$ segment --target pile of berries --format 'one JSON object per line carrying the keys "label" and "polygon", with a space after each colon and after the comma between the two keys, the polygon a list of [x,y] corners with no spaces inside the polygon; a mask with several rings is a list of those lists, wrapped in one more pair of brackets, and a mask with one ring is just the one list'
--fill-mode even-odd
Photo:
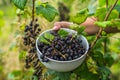
{"label": "pile of berries", "polygon": [[[62,61],[68,61],[76,59],[80,57],[85,53],[85,49],[82,43],[82,40],[78,39],[77,36],[70,34],[69,34],[65,37],[60,36],[57,32],[53,31],[49,33],[53,35],[54,35],[54,39],[53,40],[49,40],[47,37],[43,37],[50,42],[50,44],[46,44],[46,43],[41,41],[38,43],[38,47],[42,54],[40,57],[41,58],[43,62],[48,62],[49,60],[47,59],[50,58],[55,60]],[[46,58],[47,56],[48,58]]]}
{"label": "pile of berries", "polygon": [[[24,45],[28,47],[28,53],[25,60],[25,68],[27,68],[27,69],[31,67],[33,67],[35,71],[33,74],[33,76],[37,76],[38,80],[40,80],[42,75],[42,69],[40,65],[38,57],[37,57],[35,44],[36,42],[36,38],[39,34],[41,30],[39,27],[39,24],[37,23],[38,19],[33,20],[35,21],[32,20],[32,22],[31,20],[29,24],[25,26],[24,32],[25,32],[23,39],[23,41]],[[33,78],[32,80],[34,80]]]}

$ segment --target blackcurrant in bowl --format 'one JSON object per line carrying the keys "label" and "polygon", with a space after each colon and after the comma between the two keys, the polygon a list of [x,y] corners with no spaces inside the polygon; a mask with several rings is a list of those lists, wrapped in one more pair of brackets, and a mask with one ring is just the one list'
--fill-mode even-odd
{"label": "blackcurrant in bowl", "polygon": [[51,29],[45,31],[40,34],[36,40],[36,46],[38,58],[40,59],[41,63],[42,63],[48,68],[56,71],[63,72],[71,71],[75,69],[82,64],[86,57],[89,47],[89,45],[87,39],[82,35],[77,35],[77,32],[73,30],[66,28],[62,28],[58,31],[54,31]]}

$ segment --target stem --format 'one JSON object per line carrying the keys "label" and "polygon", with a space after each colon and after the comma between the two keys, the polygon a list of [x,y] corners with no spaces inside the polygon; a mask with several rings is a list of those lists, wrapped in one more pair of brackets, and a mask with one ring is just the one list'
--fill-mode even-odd
{"label": "stem", "polygon": [[78,80],[78,74],[76,74],[76,80]]}
{"label": "stem", "polygon": [[115,2],[110,9],[108,13],[107,13],[105,18],[104,21],[108,21],[107,20],[109,16],[116,4],[117,4],[118,0],[115,1]]}
{"label": "stem", "polygon": [[[107,39],[105,39],[104,42],[104,53],[108,52],[107,51]],[[107,34],[106,35],[107,37]]]}
{"label": "stem", "polygon": [[34,16],[35,4],[35,0],[32,0],[33,4],[32,5],[32,21],[34,21]]}
{"label": "stem", "polygon": [[[103,43],[104,45],[104,53],[106,53],[107,49],[107,40],[105,39]],[[106,12],[108,12],[108,0],[106,0]],[[106,35],[107,37],[107,34]]]}
{"label": "stem", "polygon": [[108,0],[106,0],[106,8],[108,12]]}
{"label": "stem", "polygon": [[[89,51],[90,53],[90,51],[96,43],[99,38],[101,33],[103,30],[104,29],[100,27],[99,32],[97,34],[95,39],[91,44]],[[107,21],[112,11],[116,4],[117,4],[118,0],[115,1],[115,2],[110,9],[106,15],[106,18],[105,16],[104,21]]]}

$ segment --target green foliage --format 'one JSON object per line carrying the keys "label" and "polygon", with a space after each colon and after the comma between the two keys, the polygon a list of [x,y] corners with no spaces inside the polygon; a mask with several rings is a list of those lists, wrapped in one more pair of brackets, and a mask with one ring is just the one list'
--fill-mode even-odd
{"label": "green foliage", "polygon": [[113,8],[116,9],[120,14],[120,4],[118,4]]}
{"label": "green foliage", "polygon": [[115,20],[111,20],[112,25],[110,26],[114,28],[117,27],[120,31],[120,26],[119,28],[120,23],[120,19],[113,19]]}
{"label": "green foliage", "polygon": [[[105,6],[106,6],[106,0],[98,0],[99,4],[100,7]],[[112,4],[113,2],[113,0],[108,0],[108,6]]]}
{"label": "green foliage", "polygon": [[72,17],[72,21],[78,24],[79,24],[85,21],[88,15],[88,9],[85,8],[85,9],[80,10],[76,15]]}
{"label": "green foliage", "polygon": [[84,63],[72,72],[74,72],[74,73],[78,75],[78,77],[79,77],[84,80],[99,80],[99,78],[97,74],[90,72],[86,63]]}
{"label": "green foliage", "polygon": [[92,55],[92,59],[95,61],[98,66],[103,66],[104,63],[103,56],[102,52],[99,50],[100,51],[96,50],[98,51],[93,51],[95,52],[90,55]]}
{"label": "green foliage", "polygon": [[82,32],[86,29],[84,28],[86,27],[82,26],[76,24],[72,24],[70,27],[70,29],[72,29],[76,31],[77,31],[78,36],[79,35],[83,33]]}
{"label": "green foliage", "polygon": [[111,26],[112,22],[111,24],[111,21],[99,21],[95,22],[96,25],[100,27],[105,28],[109,26]]}
{"label": "green foliage", "polygon": [[24,51],[20,51],[19,58],[20,60],[25,59],[26,55],[26,52]]}
{"label": "green foliage", "polygon": [[45,33],[41,36],[40,36],[39,40],[41,41],[39,42],[43,42],[47,44],[49,44],[51,43],[48,41],[52,41],[54,38],[55,37],[51,34],[47,32]]}
{"label": "green foliage", "polygon": [[13,80],[17,78],[15,77],[19,77],[22,73],[20,70],[16,70],[14,71],[9,73],[8,75],[8,79],[13,79]]}
{"label": "green foliage", "polygon": [[0,29],[4,24],[4,22],[3,17],[4,13],[1,9],[0,12]]}
{"label": "green foliage", "polygon": [[[107,11],[105,7],[101,7],[97,9],[95,15],[98,19],[100,21],[104,21],[104,19],[106,15]],[[112,10],[112,11],[108,19],[109,20],[115,19],[119,17],[119,13],[115,10]],[[101,15],[101,13],[102,13],[102,14]]]}
{"label": "green foliage", "polygon": [[58,13],[58,12],[54,7],[47,3],[43,3],[41,4],[36,6],[36,13],[41,15],[49,21],[52,22],[50,21],[54,21],[53,20]]}
{"label": "green foliage", "polygon": [[105,66],[111,67],[113,65],[114,61],[114,60],[110,53],[106,53],[103,58],[104,58],[104,63],[107,65]]}
{"label": "green foliage", "polygon": [[98,71],[101,75],[101,80],[108,80],[109,75],[110,77],[111,71],[109,69],[103,66],[102,67],[98,67]]}
{"label": "green foliage", "polygon": [[62,30],[62,29],[58,31],[58,34],[62,37],[66,37],[68,34],[68,32],[64,30]]}
{"label": "green foliage", "polygon": [[27,2],[27,0],[12,0],[15,6],[20,9],[23,10],[24,10],[25,6]]}
{"label": "green foliage", "polygon": [[51,80],[70,80],[70,77],[71,73],[69,72],[58,72],[48,69],[46,73],[45,74],[46,77],[53,76],[53,79]]}

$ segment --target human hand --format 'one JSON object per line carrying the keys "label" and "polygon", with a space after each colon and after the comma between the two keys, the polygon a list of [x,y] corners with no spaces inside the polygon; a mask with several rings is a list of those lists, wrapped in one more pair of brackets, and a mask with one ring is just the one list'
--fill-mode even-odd
{"label": "human hand", "polygon": [[70,25],[74,23],[70,22],[63,21],[61,22],[55,22],[54,25],[53,30],[59,30],[61,28],[69,28]]}

